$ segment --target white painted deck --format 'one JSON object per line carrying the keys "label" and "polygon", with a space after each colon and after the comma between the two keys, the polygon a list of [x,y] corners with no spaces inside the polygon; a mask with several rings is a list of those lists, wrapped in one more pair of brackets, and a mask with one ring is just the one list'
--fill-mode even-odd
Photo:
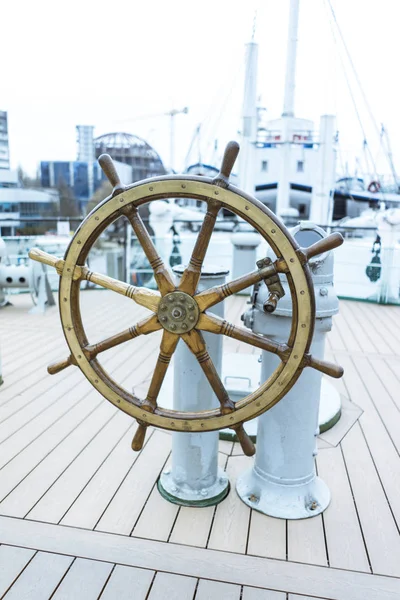
{"label": "white painted deck", "polygon": [[[79,370],[72,367],[51,378],[45,370],[48,363],[68,355],[56,307],[43,316],[29,315],[30,297],[24,294],[13,298],[14,305],[0,311],[0,339],[5,383],[0,390],[0,599],[157,600],[215,599],[220,600],[398,600],[400,596],[400,308],[343,301],[329,341],[329,356],[345,367],[345,378],[336,384],[347,399],[342,420],[320,439],[317,469],[332,491],[333,501],[323,515],[306,520],[288,522],[263,516],[244,505],[235,494],[234,479],[252,460],[241,455],[240,446],[220,441],[220,463],[226,467],[232,482],[231,494],[218,507],[200,509],[180,508],[160,498],[154,483],[170,455],[171,434],[153,430],[141,454],[134,454],[129,448],[135,424],[92,389]],[[84,320],[91,343],[134,324],[147,311],[110,292],[89,291],[82,293]],[[149,378],[156,360],[159,334],[133,340],[102,355],[102,362],[118,381],[136,389]],[[232,298],[227,303],[227,318],[237,323],[246,298]],[[226,352],[253,352],[249,347],[226,339]]]}

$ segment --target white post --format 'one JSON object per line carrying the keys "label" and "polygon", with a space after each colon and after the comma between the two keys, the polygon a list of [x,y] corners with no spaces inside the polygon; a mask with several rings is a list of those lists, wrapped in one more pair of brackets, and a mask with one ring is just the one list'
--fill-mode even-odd
{"label": "white post", "polygon": [[[318,422],[321,391],[321,374],[312,368],[304,370],[296,384],[279,403],[258,418],[257,437],[257,449],[254,466],[238,478],[236,487],[238,494],[246,504],[259,511],[271,516],[288,519],[297,519],[311,517],[320,513],[329,505],[330,493],[325,483],[317,477],[315,469],[316,437],[319,432]],[[310,261],[316,301],[315,331],[310,352],[315,358],[324,359],[325,336],[332,326],[332,316],[338,312],[338,300],[333,287],[333,252],[328,252]],[[286,292],[279,302],[274,314],[264,312],[263,306],[268,294],[266,286],[261,287],[258,292],[251,326],[254,332],[264,335],[278,343],[287,343],[291,327],[293,309],[288,284],[283,275],[281,281]],[[325,232],[311,223],[303,223],[291,231],[298,243],[307,247],[326,236]],[[263,351],[261,382],[266,381],[281,363],[276,355]],[[340,416],[340,402],[336,409],[336,417]]]}
{"label": "white post", "polygon": [[290,180],[291,158],[291,140],[292,136],[291,131],[291,119],[285,116],[282,120],[281,142],[280,153],[280,170],[277,193],[275,210],[275,214],[279,217],[284,217],[286,212],[290,207]]}
{"label": "white post", "polygon": [[167,201],[163,201],[159,202],[151,202],[149,205],[149,223],[155,234],[155,245],[161,258],[162,258],[165,264],[168,264],[172,248],[172,237],[170,232],[174,219],[174,206]]}
{"label": "white post", "polygon": [[292,127],[292,119],[294,116],[294,105],[296,65],[297,40],[299,9],[299,0],[290,0],[288,41],[287,54],[284,102],[282,117],[281,144],[281,164],[276,203],[275,212],[277,216],[283,216],[285,212],[290,206],[290,170],[291,146],[293,134]]}
{"label": "white post", "polygon": [[336,155],[334,145],[335,121],[335,117],[331,115],[323,115],[320,119],[320,136],[316,168],[314,172],[314,177],[311,203],[310,220],[315,223],[323,226],[331,224],[333,209],[332,192],[334,188],[335,179]]}
{"label": "white post", "polygon": [[[232,279],[235,279],[254,270],[255,268],[257,257],[257,248],[260,244],[262,240],[261,236],[257,232],[247,231],[237,231],[231,235],[231,241],[233,246]],[[251,288],[247,288],[238,293],[242,295],[251,295]]]}
{"label": "white post", "polygon": [[[172,432],[172,445],[171,466],[164,470],[158,482],[158,488],[162,496],[171,502],[185,506],[208,506],[216,504],[225,498],[229,491],[229,481],[224,471],[218,467],[218,449],[219,431],[201,432]],[[174,356],[174,385],[173,410],[195,412],[215,408],[220,405],[196,359],[181,339]],[[222,336],[203,333],[207,348],[217,372],[221,373],[222,359]],[[203,267],[198,292],[206,289],[213,285],[220,285],[225,282],[227,270],[213,268],[208,270]],[[213,312],[222,318],[225,306],[221,303],[213,307]],[[174,272],[181,275],[184,267],[174,267]]]}
{"label": "white post", "polygon": [[258,44],[251,42],[246,45],[245,72],[244,91],[242,115],[242,125],[241,148],[239,159],[239,180],[241,189],[250,194],[254,194],[255,186],[255,144],[257,137],[258,119],[257,110],[257,75],[258,53]]}

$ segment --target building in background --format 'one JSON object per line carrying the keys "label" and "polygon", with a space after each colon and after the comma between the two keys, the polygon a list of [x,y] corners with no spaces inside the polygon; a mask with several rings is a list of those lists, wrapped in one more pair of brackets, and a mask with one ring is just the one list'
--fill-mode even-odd
{"label": "building in background", "polygon": [[51,215],[58,204],[59,198],[56,190],[49,190],[45,191],[38,189],[30,189],[21,187],[16,170],[4,169],[0,169],[0,236],[16,235],[21,228],[31,227],[37,227],[37,222],[29,222],[29,218],[38,218]]}
{"label": "building in background", "polygon": [[7,111],[0,111],[0,169],[10,169],[9,152],[8,126]]}
{"label": "building in background", "polygon": [[[42,161],[40,164],[40,178],[42,187],[60,189],[65,185],[69,187],[72,192],[77,204],[77,207],[82,214],[85,214],[87,205],[94,192],[98,189],[106,178],[97,162],[71,161]],[[131,173],[131,168],[127,165],[116,162],[116,168],[122,181],[130,181]]]}
{"label": "building in background", "polygon": [[129,165],[131,168],[131,177],[129,182],[133,182],[152,177],[162,175],[166,173],[164,166],[157,152],[144,140],[137,136],[122,132],[114,132],[97,137],[94,141],[96,158],[105,153],[110,155],[113,160]]}
{"label": "building in background", "polygon": [[19,180],[17,170],[10,169],[10,163],[8,129],[7,111],[0,111],[0,236],[14,235],[22,228],[36,225],[34,222],[29,223],[28,218],[38,218],[49,215],[54,212],[58,204],[59,199],[58,194],[55,190],[47,190],[23,188]]}
{"label": "building in background", "polygon": [[95,154],[94,135],[94,126],[84,125],[76,125],[77,135],[77,160],[81,162],[95,162],[96,158]]}
{"label": "building in background", "polygon": [[97,158],[104,153],[110,154],[113,159],[120,177],[126,185],[138,180],[159,175],[165,173],[165,169],[159,156],[155,150],[141,138],[125,133],[111,133],[93,139],[94,126],[77,125],[77,141],[78,145],[76,161],[41,161],[40,166],[40,173],[41,185],[45,188],[59,188],[66,184],[73,193],[80,213],[85,215],[88,202],[106,178],[97,162]]}

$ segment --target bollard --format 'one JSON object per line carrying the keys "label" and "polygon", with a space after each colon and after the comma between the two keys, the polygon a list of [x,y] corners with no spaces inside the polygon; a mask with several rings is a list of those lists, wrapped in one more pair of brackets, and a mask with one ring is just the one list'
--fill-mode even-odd
{"label": "bollard", "polygon": [[[256,263],[257,248],[261,242],[261,236],[254,231],[236,231],[231,236],[231,241],[234,247],[233,256],[232,278],[235,279],[254,270]],[[248,295],[252,292],[250,288],[246,288],[238,293],[242,295]]]}
{"label": "bollard", "polygon": [[[255,509],[270,516],[288,519],[299,519],[319,515],[330,503],[330,492],[325,483],[316,475],[314,460],[316,453],[316,437],[319,433],[318,420],[321,385],[321,374],[313,369],[305,369],[296,384],[282,400],[270,410],[258,418],[256,457],[253,468],[244,473],[237,481],[237,493],[245,503]],[[329,252],[309,261],[315,290],[316,306],[315,332],[310,351],[313,357],[323,358],[326,333],[332,328],[332,316],[338,312],[338,300],[333,288],[333,253]],[[291,324],[292,308],[290,294],[286,278],[280,277],[285,293],[273,314],[264,312],[263,307],[269,293],[265,285],[260,286],[254,307],[245,316],[245,324],[253,318],[252,331],[269,336],[273,341],[287,342]],[[307,247],[327,235],[321,228],[306,222],[293,229],[292,233],[301,247]],[[274,354],[263,352],[261,380],[265,381],[281,362]]]}
{"label": "bollard", "polygon": [[[213,431],[202,433],[172,432],[172,452],[171,465],[164,470],[158,482],[158,488],[162,496],[171,502],[185,506],[194,506],[201,507],[215,505],[225,498],[229,491],[229,480],[224,471],[218,467],[218,451],[219,431]],[[181,340],[174,356],[174,388],[173,409],[183,411],[200,411],[218,407],[219,403],[212,390],[197,360]],[[216,285],[222,285],[226,281],[227,270],[213,267],[203,267],[198,292]],[[203,333],[207,348],[217,372],[221,372],[222,352],[222,336],[209,333]],[[213,312],[223,318],[224,305],[221,303],[213,307]],[[182,275],[184,268],[181,264],[173,269],[178,276]]]}

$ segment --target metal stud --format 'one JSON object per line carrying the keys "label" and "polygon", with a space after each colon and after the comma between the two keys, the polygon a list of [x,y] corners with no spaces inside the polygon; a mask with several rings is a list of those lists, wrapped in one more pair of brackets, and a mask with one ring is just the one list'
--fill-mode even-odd
{"label": "metal stud", "polygon": [[181,326],[182,329],[185,330],[189,327],[188,326],[186,323],[182,323]]}
{"label": "metal stud", "polygon": [[161,317],[161,319],[162,322],[167,322],[168,320],[169,319],[165,316]]}
{"label": "metal stud", "polygon": [[172,330],[176,330],[177,326],[174,324],[172,324],[171,327]]}
{"label": "metal stud", "polygon": [[189,317],[189,321],[194,322],[195,321],[195,317],[192,315],[190,316]]}

